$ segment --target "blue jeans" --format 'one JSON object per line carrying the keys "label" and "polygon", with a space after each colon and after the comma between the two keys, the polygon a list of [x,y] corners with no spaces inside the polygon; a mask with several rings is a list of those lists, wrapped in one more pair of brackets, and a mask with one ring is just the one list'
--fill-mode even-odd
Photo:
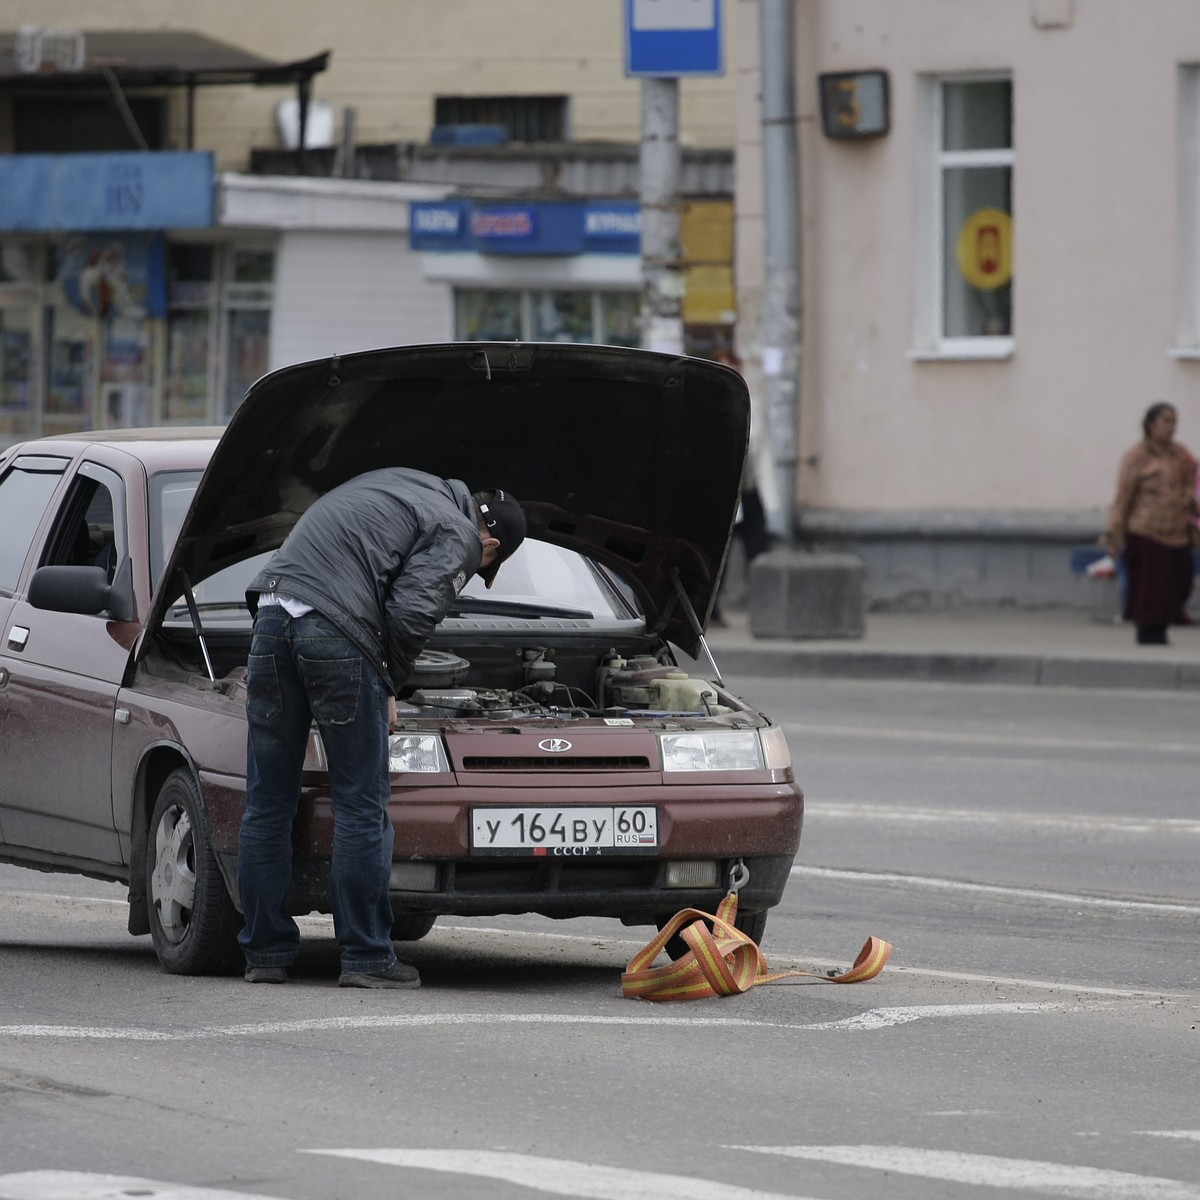
{"label": "blue jeans", "polygon": [[394,834],[386,809],[390,794],[388,766],[387,689],[376,667],[339,628],[316,611],[294,619],[279,605],[267,605],[256,614],[247,674],[248,754],[246,800],[239,838],[238,885],[246,923],[238,938],[250,966],[288,966],[297,955],[300,930],[287,911],[292,875],[292,829],[301,791],[303,764],[312,720],[317,722],[329,766],[334,832],[330,880],[333,917],[343,972],[378,972],[397,961],[391,937],[392,914],[388,894]]}

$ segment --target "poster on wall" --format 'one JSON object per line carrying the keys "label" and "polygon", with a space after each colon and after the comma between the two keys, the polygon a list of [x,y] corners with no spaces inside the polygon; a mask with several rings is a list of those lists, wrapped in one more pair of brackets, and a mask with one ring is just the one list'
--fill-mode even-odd
{"label": "poster on wall", "polygon": [[160,232],[148,234],[136,233],[80,234],[65,238],[61,251],[58,280],[68,301],[75,310],[85,316],[141,318],[166,316],[166,279],[164,238]]}

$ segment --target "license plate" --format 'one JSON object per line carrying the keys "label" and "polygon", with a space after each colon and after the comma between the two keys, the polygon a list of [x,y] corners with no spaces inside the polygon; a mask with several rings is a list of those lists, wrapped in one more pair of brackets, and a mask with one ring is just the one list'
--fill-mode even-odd
{"label": "license plate", "polygon": [[657,810],[651,806],[616,806],[612,807],[494,807],[473,809],[471,852],[475,854],[511,854],[555,857],[582,857],[653,852],[658,849]]}

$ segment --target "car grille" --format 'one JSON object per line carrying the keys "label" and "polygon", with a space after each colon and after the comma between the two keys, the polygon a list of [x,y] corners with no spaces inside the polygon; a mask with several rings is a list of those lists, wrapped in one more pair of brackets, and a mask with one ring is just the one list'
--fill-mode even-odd
{"label": "car grille", "polygon": [[496,864],[477,862],[448,864],[451,876],[447,881],[448,889],[464,892],[512,893],[563,892],[629,888],[647,888],[655,886],[660,864],[653,859],[606,863],[568,863],[531,860],[528,865]]}
{"label": "car grille", "polygon": [[462,769],[468,771],[555,771],[560,772],[583,771],[650,770],[650,762],[646,756],[575,756],[568,757],[554,756],[485,756],[473,755],[462,758]]}

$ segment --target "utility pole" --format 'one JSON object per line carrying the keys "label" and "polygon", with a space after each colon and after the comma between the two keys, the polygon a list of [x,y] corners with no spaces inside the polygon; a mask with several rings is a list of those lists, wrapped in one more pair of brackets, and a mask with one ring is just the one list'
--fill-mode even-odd
{"label": "utility pole", "polygon": [[672,354],[684,353],[682,306],[684,283],[681,267],[681,223],[679,193],[681,158],[679,139],[679,78],[646,77],[641,80],[642,132],[640,155],[640,199],[642,215],[642,248],[643,282],[641,314],[642,343],[645,348]]}

